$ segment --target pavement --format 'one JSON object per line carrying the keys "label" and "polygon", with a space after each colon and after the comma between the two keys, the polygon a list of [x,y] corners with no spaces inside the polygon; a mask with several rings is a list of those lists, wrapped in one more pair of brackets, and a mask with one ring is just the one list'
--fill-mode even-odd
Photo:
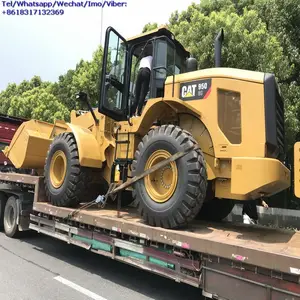
{"label": "pavement", "polygon": [[148,300],[152,299],[159,300],[202,300],[201,290],[150,273],[128,265],[88,251],[79,247],[67,244],[56,239],[32,232],[20,239],[10,239],[0,232],[0,300],[7,300],[133,300]]}

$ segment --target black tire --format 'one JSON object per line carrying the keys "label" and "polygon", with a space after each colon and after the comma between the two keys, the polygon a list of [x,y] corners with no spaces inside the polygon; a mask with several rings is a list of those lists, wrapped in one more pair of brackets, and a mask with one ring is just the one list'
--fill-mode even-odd
{"label": "black tire", "polygon": [[196,217],[197,220],[203,220],[208,221],[219,222],[226,218],[231,212],[234,206],[235,206],[235,202],[234,200],[226,199],[221,199],[215,198],[213,199],[208,201],[204,203],[200,211]]}
{"label": "black tire", "polygon": [[[131,190],[124,190],[123,192],[122,190],[121,201],[121,208],[127,207],[132,204],[133,204],[134,200]],[[112,198],[108,197],[108,201],[107,203],[113,206],[115,206],[117,207],[118,196],[116,196],[115,200],[112,200]],[[103,194],[102,192],[102,195],[106,194],[108,187]]]}
{"label": "black tire", "polygon": [[122,199],[121,206],[124,207],[131,206],[129,205],[133,204],[134,200],[132,191],[128,190],[125,190],[122,195]]}
{"label": "black tire", "polygon": [[[178,178],[174,193],[165,203],[158,203],[152,200],[146,189],[144,179],[140,180],[134,184],[133,197],[137,204],[139,213],[147,224],[154,226],[159,226],[165,228],[175,228],[184,227],[195,218],[201,208],[206,195],[207,183],[207,175],[203,152],[200,149],[192,151],[183,157],[176,161],[177,173]],[[138,146],[132,166],[133,176],[139,175],[144,171],[146,163],[151,154],[158,150],[166,150],[172,155],[180,151],[186,150],[194,146],[197,143],[190,133],[177,126],[171,125],[163,125],[152,130],[145,136]]]}
{"label": "black tire", "polygon": [[0,229],[3,229],[4,227],[4,214],[5,206],[7,201],[7,197],[4,193],[0,192]]}
{"label": "black tire", "polygon": [[4,231],[6,235],[7,236],[12,238],[17,237],[19,233],[17,221],[18,213],[17,207],[16,198],[15,196],[10,196],[12,197],[9,197],[6,203],[4,213]]}
{"label": "black tire", "polygon": [[[94,171],[97,175],[100,171],[80,166],[79,161],[79,157],[77,144],[73,134],[71,133],[63,133],[55,137],[48,150],[44,171],[45,183],[45,189],[47,197],[51,204],[62,207],[76,207],[81,202],[87,202],[95,199],[98,192],[95,188],[95,183],[93,179],[93,173]],[[62,185],[56,188],[51,181],[50,176],[50,167],[53,156],[58,151],[62,151],[66,158],[66,173]]]}

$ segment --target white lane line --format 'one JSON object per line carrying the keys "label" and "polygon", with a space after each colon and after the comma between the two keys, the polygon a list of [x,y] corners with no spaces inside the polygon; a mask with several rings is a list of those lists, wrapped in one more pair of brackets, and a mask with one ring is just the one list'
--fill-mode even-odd
{"label": "white lane line", "polygon": [[98,300],[108,300],[96,294],[74,283],[60,276],[55,276],[54,279],[66,285],[83,294],[91,298],[91,299]]}

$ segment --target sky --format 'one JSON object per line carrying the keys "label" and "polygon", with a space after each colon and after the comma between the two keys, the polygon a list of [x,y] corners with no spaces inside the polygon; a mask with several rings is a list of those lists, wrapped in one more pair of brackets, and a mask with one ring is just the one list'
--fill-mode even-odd
{"label": "sky", "polygon": [[[99,45],[101,37],[101,7],[82,8],[78,7],[64,7],[64,15],[59,16],[35,15],[22,16],[14,15],[10,16],[1,14],[3,10],[10,8],[2,6],[4,2],[0,1],[0,27],[1,33],[0,56],[0,91],[5,89],[8,83],[19,83],[23,80],[29,80],[35,75],[39,75],[43,81],[57,81],[59,75],[64,74],[67,70],[75,68],[80,59],[90,60],[93,53]],[[102,45],[104,41],[105,31],[108,26],[114,27],[123,37],[127,38],[139,34],[146,23],[153,22],[160,24],[166,24],[172,12],[185,10],[194,1],[188,0],[127,0],[127,7],[103,7]],[[14,9],[24,9],[19,6]],[[102,0],[90,0],[100,2]],[[42,1],[52,1],[50,0],[38,0]]]}

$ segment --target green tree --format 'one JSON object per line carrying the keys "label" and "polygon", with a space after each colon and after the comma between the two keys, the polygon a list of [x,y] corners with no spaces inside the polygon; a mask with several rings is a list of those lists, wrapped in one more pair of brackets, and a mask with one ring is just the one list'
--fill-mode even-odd
{"label": "green tree", "polygon": [[260,20],[256,11],[252,10],[245,10],[244,14],[241,16],[234,12],[228,13],[227,11],[213,12],[207,17],[197,9],[195,5],[188,9],[188,13],[183,13],[183,16],[177,16],[178,22],[172,18],[169,28],[176,35],[177,39],[185,45],[197,59],[200,68],[209,68],[214,66],[214,40],[219,30],[223,28],[225,32],[225,38],[222,57],[222,62],[223,66],[252,70],[271,72],[275,73],[278,78],[287,78],[290,74],[288,60],[284,57],[283,50],[277,38],[268,33],[265,23]]}
{"label": "green tree", "polygon": [[6,113],[12,116],[21,116],[28,119],[35,119],[53,123],[56,119],[69,120],[69,110],[61,103],[58,100],[53,94],[49,93],[49,90],[44,88],[37,87],[25,92],[20,96],[13,96],[11,99],[10,107]]}
{"label": "green tree", "polygon": [[158,24],[159,23],[148,23],[143,27],[142,32],[143,33],[153,30],[159,27]]}
{"label": "green tree", "polygon": [[58,100],[70,109],[68,110],[77,109],[83,109],[82,103],[76,101],[75,94],[80,91],[84,91],[88,93],[90,99],[93,106],[96,106],[99,96],[99,92],[100,77],[102,66],[103,49],[100,45],[97,50],[93,54],[91,61],[87,61],[81,60],[76,66],[75,70],[69,70],[66,74],[59,76],[58,82],[53,84],[52,88],[52,92]]}
{"label": "green tree", "polygon": [[64,75],[60,75],[58,79],[58,82],[55,82],[52,86],[52,91],[53,95],[59,99],[61,103],[63,103],[66,107],[70,108],[70,109],[74,107],[74,95],[71,95],[71,90],[73,78],[75,71],[73,70],[68,70],[66,74]]}
{"label": "green tree", "polygon": [[[100,90],[100,76],[102,68],[102,62],[103,50],[101,46],[93,53],[93,57],[91,61],[82,61],[78,68],[73,76],[71,90],[71,95],[73,95],[73,99],[76,93],[80,91],[85,91],[89,95],[92,106],[97,106]],[[77,108],[81,107],[81,103],[77,103]]]}

